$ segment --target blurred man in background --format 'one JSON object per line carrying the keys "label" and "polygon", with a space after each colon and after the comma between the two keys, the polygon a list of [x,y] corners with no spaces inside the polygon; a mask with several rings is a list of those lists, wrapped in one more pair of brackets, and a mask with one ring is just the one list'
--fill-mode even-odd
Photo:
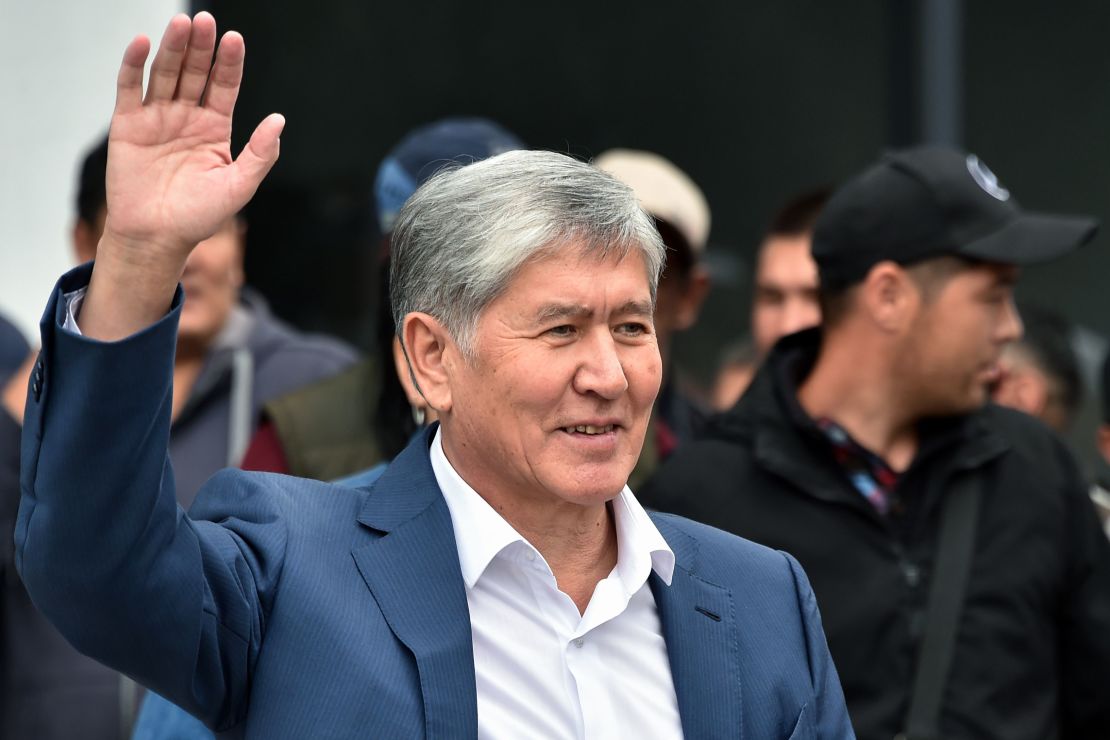
{"label": "blurred man in background", "polygon": [[1082,401],[1083,385],[1079,362],[1072,341],[1072,327],[1064,318],[1052,312],[1030,306],[1021,306],[1020,311],[1024,328],[1023,337],[1005,348],[1000,359],[1001,373],[998,382],[992,387],[992,398],[996,403],[1020,410],[1037,418],[1062,435],[1068,432]]}
{"label": "blurred man in background", "polygon": [[815,228],[813,251],[821,276],[822,326],[787,337],[775,345],[746,395],[698,441],[678,452],[642,493],[645,501],[794,554],[803,563],[815,589],[856,732],[862,740],[888,740],[894,736],[1004,739],[1104,738],[1110,723],[1110,550],[1088,498],[1083,476],[1060,438],[1024,414],[988,404],[988,384],[999,378],[1002,349],[1021,336],[1021,323],[1011,297],[1019,266],[1056,257],[1090,240],[1097,228],[1092,220],[1024,213],[978,158],[948,149],[921,148],[892,153],[843,186],[827,204]]}
{"label": "blurred man in background", "polygon": [[817,267],[811,255],[811,242],[814,225],[821,210],[831,193],[828,188],[818,188],[795,196],[782,206],[772,219],[756,252],[750,325],[752,339],[727,348],[723,354],[714,386],[713,401],[714,410],[725,411],[732,407],[747,388],[759,364],[778,340],[784,336],[817,325],[820,321]]}
{"label": "blurred man in background", "polygon": [[751,322],[752,334],[758,354],[763,358],[781,337],[817,325],[821,317],[818,299],[818,270],[811,254],[812,232],[817,219],[830,194],[829,189],[821,188],[798,195],[785,204],[774,217],[757,252]]}

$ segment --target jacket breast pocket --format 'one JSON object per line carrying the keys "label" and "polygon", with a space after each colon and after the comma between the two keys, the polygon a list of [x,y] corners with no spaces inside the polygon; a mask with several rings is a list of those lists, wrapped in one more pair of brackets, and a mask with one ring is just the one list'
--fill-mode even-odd
{"label": "jacket breast pocket", "polygon": [[786,740],[816,740],[816,734],[813,724],[812,715],[808,710],[808,704],[803,706],[797,719],[793,730]]}

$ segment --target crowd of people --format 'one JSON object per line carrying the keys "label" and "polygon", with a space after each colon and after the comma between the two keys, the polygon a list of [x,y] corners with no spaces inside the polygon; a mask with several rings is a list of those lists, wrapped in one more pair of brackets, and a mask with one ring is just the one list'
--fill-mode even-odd
{"label": "crowd of people", "polygon": [[691,177],[658,153],[614,148],[587,162],[530,148],[504,126],[482,118],[449,118],[412,130],[378,166],[373,195],[383,239],[376,247],[377,339],[365,357],[338,340],[299,332],[279,321],[245,282],[242,209],[278,157],[282,117],[266,117],[237,159],[230,155],[230,118],[242,76],[244,42],[205,13],[171,20],[143,85],[150,41],[138,36],[124,53],[111,128],[81,164],[72,243],[77,267],[58,280],[36,348],[0,320],[1,737],[163,740],[223,737],[672,738],[1107,738],[1110,730],[1110,482],[1083,468],[1063,437],[1084,407],[1102,409],[1092,442],[1110,462],[1110,392],[1089,387],[1074,327],[1054,312],[1013,301],[1020,270],[1082,248],[1098,230],[1094,219],[1026,211],[978,156],[946,147],[918,147],[887,153],[842,183],[798,193],[771,216],[754,258],[750,328],[723,350],[714,387],[694,392],[677,378],[674,336],[695,325],[712,280],[705,258],[712,223],[707,198]]}

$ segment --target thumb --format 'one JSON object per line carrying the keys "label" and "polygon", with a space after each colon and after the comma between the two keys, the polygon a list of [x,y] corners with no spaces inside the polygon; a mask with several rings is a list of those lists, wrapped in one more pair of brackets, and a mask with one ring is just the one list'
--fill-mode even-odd
{"label": "thumb", "polygon": [[261,182],[278,159],[280,147],[280,136],[285,124],[285,118],[280,114],[275,113],[268,116],[256,127],[249,141],[231,167],[235,170],[233,189],[233,195],[242,207],[254,194]]}

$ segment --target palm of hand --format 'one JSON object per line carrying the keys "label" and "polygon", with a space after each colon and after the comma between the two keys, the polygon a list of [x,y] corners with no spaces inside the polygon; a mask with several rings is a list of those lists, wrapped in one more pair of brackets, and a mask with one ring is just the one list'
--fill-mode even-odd
{"label": "palm of hand", "polygon": [[224,221],[243,207],[277,158],[278,138],[284,120],[272,115],[261,123],[237,161],[231,157],[230,142],[232,114],[242,75],[244,50],[242,38],[234,32],[226,34],[215,53],[215,20],[204,12],[193,20],[181,14],[170,22],[152,66],[146,99],[142,100],[142,70],[150,43],[140,36],[128,47],[120,73],[116,108],[110,129],[107,180],[108,219],[105,230],[122,243],[142,244],[147,258],[162,259],[183,262],[194,245],[214,233]]}
{"label": "palm of hand", "polygon": [[146,107],[113,120],[110,143],[112,154],[107,172],[107,202],[113,231],[128,238],[188,249],[214,232],[226,218],[242,207],[235,185],[229,141],[230,121],[227,117],[201,107],[174,102]]}

